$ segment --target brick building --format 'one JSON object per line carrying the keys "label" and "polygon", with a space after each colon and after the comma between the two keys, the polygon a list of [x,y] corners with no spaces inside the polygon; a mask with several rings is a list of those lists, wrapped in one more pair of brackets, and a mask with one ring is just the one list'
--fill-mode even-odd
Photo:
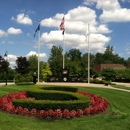
{"label": "brick building", "polygon": [[102,70],[102,69],[107,68],[116,69],[120,69],[127,68],[122,64],[95,64],[94,67],[94,69],[98,71],[99,72],[103,71]]}
{"label": "brick building", "polygon": [[128,63],[128,68],[130,68],[130,63]]}

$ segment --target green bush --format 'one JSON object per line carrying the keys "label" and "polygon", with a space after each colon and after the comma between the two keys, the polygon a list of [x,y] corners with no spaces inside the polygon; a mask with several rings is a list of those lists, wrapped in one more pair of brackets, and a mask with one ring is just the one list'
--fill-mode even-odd
{"label": "green bush", "polygon": [[17,73],[15,77],[17,83],[18,82],[32,82],[33,80],[33,76],[28,75],[30,74],[20,75],[22,74]]}
{"label": "green bush", "polygon": [[100,80],[96,79],[94,79],[90,81],[92,82],[90,83],[93,83],[100,84]]}
{"label": "green bush", "polygon": [[104,80],[100,80],[100,84],[105,84],[107,82]]}
{"label": "green bush", "polygon": [[87,83],[87,80],[83,80],[84,83]]}
{"label": "green bush", "polygon": [[[60,86],[62,87],[57,86],[59,87],[42,87],[36,86],[38,87],[34,87],[26,91],[28,92],[26,93],[28,97],[33,97],[37,100],[31,100],[25,99],[17,100],[13,101],[13,105],[14,103],[15,107],[22,106],[24,108],[28,107],[31,111],[32,108],[36,108],[38,110],[47,110],[52,109],[54,110],[60,108],[62,110],[66,109],[70,110],[77,109],[84,109],[90,105],[90,99],[86,96],[79,94],[78,94],[75,92],[70,92],[75,88],[71,87],[66,87]],[[64,90],[68,89],[67,90],[67,91]],[[60,90],[57,89],[59,88]],[[63,92],[62,90],[63,88]],[[48,90],[49,89],[51,90]]]}
{"label": "green bush", "polygon": [[32,82],[16,82],[17,85],[36,85]]}
{"label": "green bush", "polygon": [[41,87],[33,87],[30,89],[28,89],[26,93],[28,97],[35,97],[35,99],[40,100],[40,99],[49,100],[75,100],[79,98],[75,96],[78,94],[74,93],[71,92],[77,92],[78,89],[73,87],[63,87],[59,86],[51,87],[43,87],[39,86]]}
{"label": "green bush", "polygon": [[60,108],[62,110],[66,109],[71,110],[73,110],[84,109],[90,105],[90,103],[89,98],[84,99],[86,100],[71,100],[65,101],[49,100],[29,100],[25,99],[15,100],[13,101],[13,105],[16,107],[20,106],[24,108],[28,108],[30,110],[34,108],[36,108],[38,110],[47,110],[51,109],[55,110]]}
{"label": "green bush", "polygon": [[[0,80],[0,83],[5,83],[6,81],[7,80],[5,80]],[[8,82],[14,82],[14,80],[8,80],[7,81]]]}
{"label": "green bush", "polygon": [[66,86],[67,87],[63,86],[65,87],[59,86],[52,86],[54,87],[50,86],[45,87],[42,89],[46,90],[55,90],[64,91],[73,92],[77,92],[78,90],[78,88],[72,87],[68,86],[70,87]]}

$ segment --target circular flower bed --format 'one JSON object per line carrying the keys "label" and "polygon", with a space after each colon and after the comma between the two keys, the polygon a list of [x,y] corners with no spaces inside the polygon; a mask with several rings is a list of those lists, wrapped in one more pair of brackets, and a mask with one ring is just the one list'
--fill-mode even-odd
{"label": "circular flower bed", "polygon": [[64,118],[68,119],[71,118],[84,116],[97,114],[101,112],[105,111],[109,104],[108,101],[103,98],[100,97],[94,94],[91,94],[87,92],[79,91],[76,93],[82,94],[89,97],[90,99],[91,106],[83,110],[80,109],[76,110],[72,110],[70,111],[66,109],[62,111],[61,110],[60,108],[56,110],[53,110],[51,109],[47,111],[45,110],[37,110],[34,108],[31,110],[30,110],[27,108],[22,108],[21,106],[17,107],[14,106],[12,102],[12,101],[16,99],[20,99],[27,98],[25,99],[35,100],[35,98],[31,98],[26,96],[26,91],[21,91],[19,92],[7,94],[0,98],[0,107],[2,111],[6,111],[7,112],[16,114],[23,115],[33,116],[41,118]]}

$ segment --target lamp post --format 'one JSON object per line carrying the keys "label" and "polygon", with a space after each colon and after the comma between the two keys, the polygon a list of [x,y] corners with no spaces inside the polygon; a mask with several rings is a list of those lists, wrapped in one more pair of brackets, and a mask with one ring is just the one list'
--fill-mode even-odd
{"label": "lamp post", "polygon": [[33,83],[36,84],[36,72],[34,72],[33,79]]}
{"label": "lamp post", "polygon": [[8,52],[6,50],[4,57],[6,61],[6,84],[5,84],[7,87],[7,77],[8,69],[7,60]]}

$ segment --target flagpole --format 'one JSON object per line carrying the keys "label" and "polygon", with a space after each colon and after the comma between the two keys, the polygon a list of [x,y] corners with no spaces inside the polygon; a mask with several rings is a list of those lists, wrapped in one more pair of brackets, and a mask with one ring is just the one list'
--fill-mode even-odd
{"label": "flagpole", "polygon": [[60,30],[62,30],[63,40],[63,70],[65,67],[65,44],[64,37],[65,29],[64,25],[65,17],[65,13],[64,15],[60,25]]}
{"label": "flagpole", "polygon": [[[39,29],[38,42],[38,84],[39,82],[39,75],[40,69],[39,64],[40,60],[39,56],[40,58],[40,29]],[[40,23],[39,22],[39,24],[40,24]]]}
{"label": "flagpole", "polygon": [[[65,68],[65,59],[64,58],[65,58],[65,42],[64,42],[64,34],[63,34],[63,70]],[[64,30],[63,30],[64,31]],[[65,32],[64,33],[65,33]]]}
{"label": "flagpole", "polygon": [[88,25],[88,32],[87,37],[88,35],[88,41],[87,39],[88,43],[88,85],[90,82],[90,50],[89,37],[89,23]]}

